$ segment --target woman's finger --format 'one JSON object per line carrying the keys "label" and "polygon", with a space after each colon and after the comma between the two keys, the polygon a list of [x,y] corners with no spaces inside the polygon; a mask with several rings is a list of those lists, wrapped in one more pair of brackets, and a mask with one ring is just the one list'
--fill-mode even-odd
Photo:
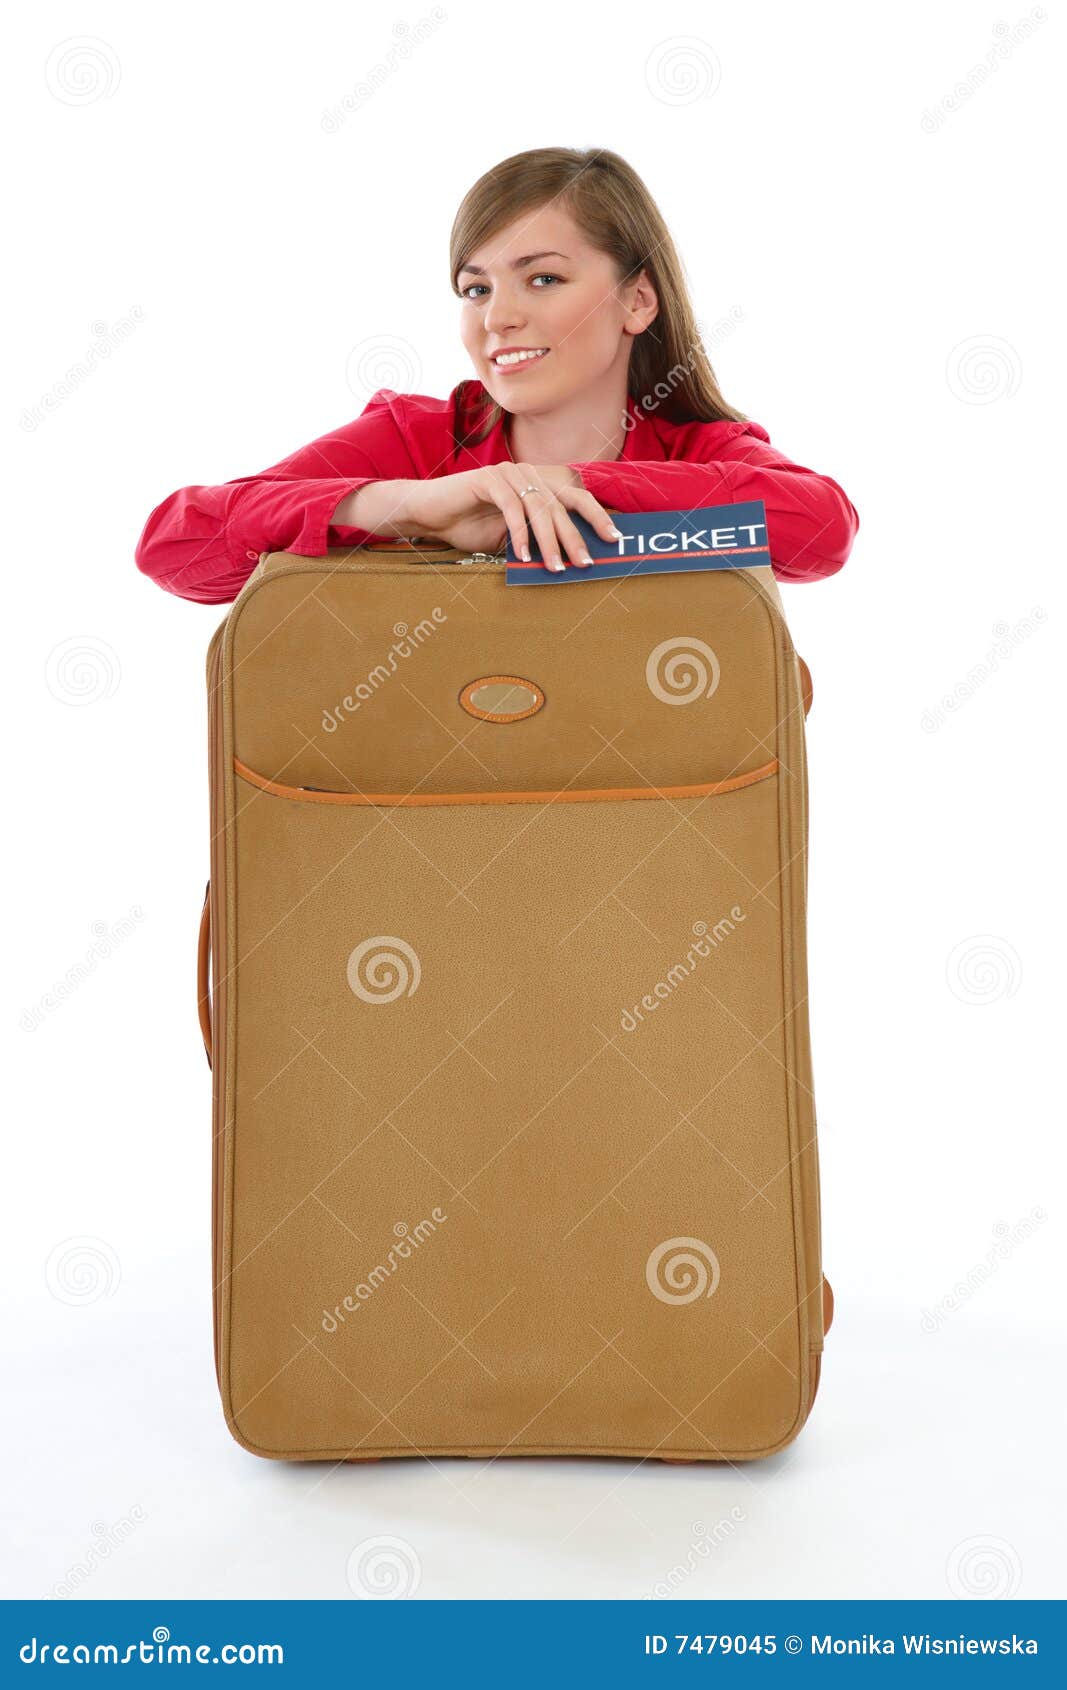
{"label": "woman's finger", "polygon": [[523,502],[545,567],[555,574],[565,569],[561,546],[552,512],[553,496],[540,490],[529,494]]}
{"label": "woman's finger", "polygon": [[526,525],[526,514],[523,502],[518,496],[516,486],[507,472],[511,466],[489,466],[480,473],[473,485],[475,496],[484,505],[494,506],[499,510],[504,524],[505,534],[510,540],[516,556],[529,562],[529,542]]}
{"label": "woman's finger", "polygon": [[563,503],[557,499],[552,514],[558,536],[569,560],[575,566],[581,568],[589,568],[593,561],[589,553],[586,540],[569,516]]}
{"label": "woman's finger", "polygon": [[575,510],[592,525],[598,534],[605,540],[614,540],[620,538],[620,532],[614,519],[602,506],[592,493],[583,488],[566,488],[561,491],[558,496],[564,505]]}
{"label": "woman's finger", "polygon": [[533,518],[533,506],[541,520],[540,524],[535,519],[533,525],[545,566],[557,574],[569,562],[580,568],[588,568],[592,561],[583,537],[568,516],[558,496],[551,476],[542,476],[537,466],[524,463],[510,465],[510,476],[520,493],[525,490],[524,504],[529,519]]}
{"label": "woman's finger", "polygon": [[[525,522],[532,530],[546,568],[556,572],[565,567],[551,509],[559,504],[552,492],[542,484],[535,466],[522,463],[515,463],[503,467],[506,479],[522,509]],[[517,548],[517,554],[529,562],[529,550],[522,551]]]}

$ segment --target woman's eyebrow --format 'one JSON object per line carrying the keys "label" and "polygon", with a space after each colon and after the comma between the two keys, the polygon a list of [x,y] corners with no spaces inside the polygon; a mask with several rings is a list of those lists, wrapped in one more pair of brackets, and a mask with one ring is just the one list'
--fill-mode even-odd
{"label": "woman's eyebrow", "polygon": [[[514,259],[511,263],[511,268],[518,269],[535,260],[551,256],[557,256],[566,260],[569,255],[553,251],[544,251],[527,255]],[[460,274],[466,271],[482,275],[486,273],[483,267],[469,263],[460,266]]]}

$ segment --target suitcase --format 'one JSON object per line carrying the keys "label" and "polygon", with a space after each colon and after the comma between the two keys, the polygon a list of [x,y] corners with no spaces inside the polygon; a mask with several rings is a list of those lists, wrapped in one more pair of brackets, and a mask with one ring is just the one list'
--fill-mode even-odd
{"label": "suitcase", "polygon": [[212,640],[208,654],[211,869],[198,946],[200,1018],[213,1078],[213,1295],[215,1366],[227,1425],[245,1450],[285,1460],[592,1455],[681,1462],[754,1460],[790,1444],[812,1408],[833,1300],[821,1266],[819,1179],[807,1006],[805,717],[812,695],[769,567],[506,587],[503,558],[399,542],[317,558],[265,552]]}

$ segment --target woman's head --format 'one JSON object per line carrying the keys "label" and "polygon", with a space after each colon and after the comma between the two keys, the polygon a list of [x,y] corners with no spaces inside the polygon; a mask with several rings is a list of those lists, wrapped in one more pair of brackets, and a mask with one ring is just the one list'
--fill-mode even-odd
{"label": "woman's head", "polygon": [[[721,396],[698,330],[681,265],[663,219],[641,179],[621,157],[609,151],[545,148],[514,155],[487,172],[467,193],[456,215],[450,245],[452,287],[462,303],[461,334],[480,381],[492,400],[464,437],[471,444],[493,429],[502,412],[549,411],[581,392],[610,391],[617,385],[647,408],[677,420],[744,419]],[[507,347],[548,350],[546,355],[501,370],[491,355]]]}

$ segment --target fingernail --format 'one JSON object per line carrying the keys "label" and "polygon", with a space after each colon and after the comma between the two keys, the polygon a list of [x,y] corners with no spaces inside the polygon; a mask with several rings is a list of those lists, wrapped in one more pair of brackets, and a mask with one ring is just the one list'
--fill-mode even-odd
{"label": "fingernail", "polygon": [[555,572],[563,571],[564,566],[559,559],[552,558],[548,562],[549,569]]}
{"label": "fingernail", "polygon": [[521,553],[522,561],[529,563],[531,560],[531,555],[529,549],[524,547]]}
{"label": "fingernail", "polygon": [[582,554],[580,561],[580,566],[585,567],[592,566],[593,560],[588,554]]}
{"label": "fingernail", "polygon": [[615,527],[612,527],[610,531],[610,537],[617,540],[622,538],[622,532]]}

